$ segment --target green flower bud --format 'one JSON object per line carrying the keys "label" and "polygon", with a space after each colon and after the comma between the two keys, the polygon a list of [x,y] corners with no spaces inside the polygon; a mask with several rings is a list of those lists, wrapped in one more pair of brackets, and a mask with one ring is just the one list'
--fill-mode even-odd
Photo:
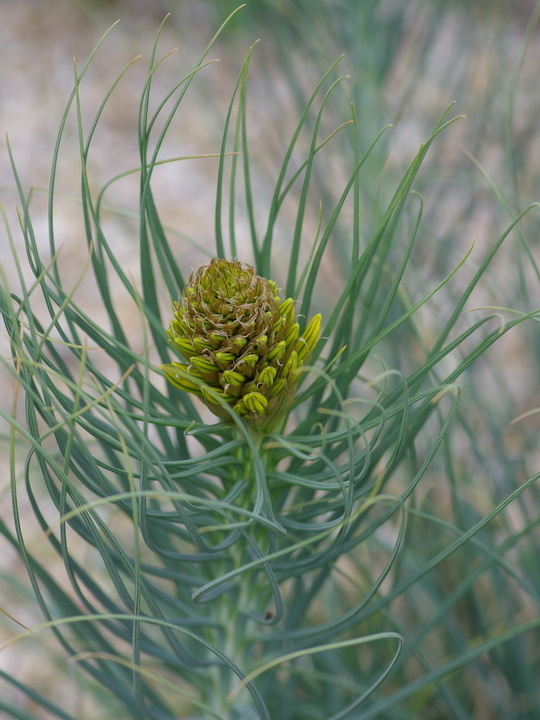
{"label": "green flower bud", "polygon": [[[219,398],[227,402],[233,402],[236,398],[230,395],[220,388],[216,388],[209,386],[202,385],[201,387],[202,395],[204,399],[209,405],[216,406],[221,406]],[[215,397],[216,394],[219,397]],[[214,409],[213,407],[210,409]]]}
{"label": "green flower bud", "polygon": [[281,377],[286,379],[292,372],[293,376],[298,366],[298,360],[296,351],[293,351],[284,366],[281,372]]}
{"label": "green flower bud", "polygon": [[297,340],[299,332],[299,323],[294,323],[290,329],[289,329],[285,338],[285,342],[287,347],[291,345]]}
{"label": "green flower bud", "polygon": [[192,342],[188,339],[184,337],[175,337],[172,342],[175,346],[186,359],[188,359],[195,354],[195,348]]}
{"label": "green flower bud", "polygon": [[246,381],[246,377],[242,374],[238,372],[231,370],[225,370],[222,375],[222,383],[225,387],[230,386],[235,389],[241,387]]}
{"label": "green flower bud", "polygon": [[267,335],[263,335],[256,339],[253,344],[251,349],[257,354],[257,358],[263,353],[266,348],[268,340]]}
{"label": "green flower bud", "polygon": [[281,303],[280,310],[280,314],[283,316],[287,316],[292,310],[292,316],[294,319],[294,301],[292,298],[288,298]]}
{"label": "green flower bud", "polygon": [[247,342],[247,338],[242,336],[235,336],[231,338],[230,337],[230,341],[233,345],[239,351],[245,346]]}
{"label": "green flower bud", "polygon": [[272,366],[268,366],[262,370],[258,375],[257,382],[269,385],[273,384],[275,378],[277,373],[277,369]]}
{"label": "green flower bud", "polygon": [[271,397],[279,396],[283,392],[287,385],[287,382],[285,378],[279,378],[272,386],[268,394],[270,398]]}
{"label": "green flower bud", "polygon": [[230,366],[230,365],[236,358],[235,354],[228,352],[218,352],[214,354],[214,358],[216,362],[220,368],[225,369]]}
{"label": "green flower bud", "polygon": [[172,345],[189,365],[175,362],[161,367],[170,383],[185,391],[196,394],[219,417],[229,422],[234,422],[227,407],[244,419],[256,433],[269,432],[280,423],[293,399],[298,377],[297,369],[308,359],[318,340],[321,326],[321,316],[317,315],[308,324],[303,336],[299,336],[299,325],[295,319],[295,302],[291,297],[281,301],[276,283],[256,275],[252,267],[239,262],[214,259],[191,276],[179,301],[173,303],[173,318],[167,331]]}
{"label": "green flower bud", "polygon": [[214,349],[221,347],[222,344],[227,338],[225,333],[218,332],[214,332],[209,335],[210,341]]}
{"label": "green flower bud", "polygon": [[219,368],[216,364],[213,363],[205,357],[200,357],[194,356],[189,358],[191,363],[198,371],[203,379],[210,381],[214,380],[217,375]]}
{"label": "green flower bud", "polygon": [[319,337],[322,318],[321,314],[316,314],[311,320],[307,326],[302,336],[298,340],[296,344],[296,351],[299,361],[303,361],[305,357],[311,354],[317,342]]}
{"label": "green flower bud", "polygon": [[179,363],[174,362],[167,365],[162,365],[161,368],[164,372],[168,380],[174,385],[185,391],[200,395],[202,394],[201,387],[189,380],[186,366]]}
{"label": "green flower bud", "polygon": [[233,406],[233,410],[241,417],[243,417],[249,413],[249,411],[246,406],[243,400],[241,400]]}
{"label": "green flower bud", "polygon": [[260,358],[258,354],[248,354],[243,356],[235,363],[235,370],[236,370],[245,374],[249,377],[251,377],[254,369]]}
{"label": "green flower bud", "polygon": [[259,415],[263,415],[266,409],[268,404],[268,400],[261,393],[257,392],[251,392],[244,396],[243,401],[245,405],[249,411],[257,413]]}
{"label": "green flower bud", "polygon": [[279,358],[283,357],[286,349],[286,345],[285,341],[281,341],[275,345],[267,354],[268,360],[272,361]]}
{"label": "green flower bud", "polygon": [[199,337],[195,337],[191,340],[196,349],[199,351],[212,349],[212,343],[209,341]]}

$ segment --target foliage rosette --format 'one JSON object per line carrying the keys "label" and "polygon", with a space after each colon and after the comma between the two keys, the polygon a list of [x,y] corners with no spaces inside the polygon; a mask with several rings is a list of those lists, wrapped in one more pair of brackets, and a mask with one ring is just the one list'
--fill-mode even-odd
{"label": "foliage rosette", "polygon": [[319,338],[321,314],[314,316],[300,336],[300,327],[295,316],[295,301],[291,298],[280,300],[277,284],[256,274],[253,267],[235,260],[213,259],[209,265],[200,267],[190,278],[178,302],[173,302],[173,317],[168,330],[170,341],[186,362],[174,362],[161,366],[167,379],[182,390],[198,395],[214,414],[231,424],[235,421],[227,406],[246,421],[252,429],[269,431],[279,423],[293,400],[301,367],[309,358]]}

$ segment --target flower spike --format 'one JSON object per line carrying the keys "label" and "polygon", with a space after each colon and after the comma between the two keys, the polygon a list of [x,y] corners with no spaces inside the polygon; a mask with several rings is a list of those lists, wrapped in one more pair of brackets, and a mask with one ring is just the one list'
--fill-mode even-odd
{"label": "flower spike", "polygon": [[298,379],[298,370],[309,358],[319,338],[322,315],[316,315],[308,324],[303,334],[299,336],[299,325],[295,319],[295,302],[291,297],[281,301],[276,283],[257,275],[252,267],[233,260],[214,259],[191,276],[179,301],[173,303],[173,318],[167,331],[172,344],[184,362],[174,362],[161,367],[170,383],[181,389],[198,395],[214,414],[226,421],[233,422],[227,406],[240,416],[257,432],[269,432],[280,423],[293,399]]}

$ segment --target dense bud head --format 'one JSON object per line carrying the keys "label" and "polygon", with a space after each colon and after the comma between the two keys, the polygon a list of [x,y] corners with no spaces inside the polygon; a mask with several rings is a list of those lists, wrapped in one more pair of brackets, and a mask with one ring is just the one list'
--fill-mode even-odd
{"label": "dense bud head", "polygon": [[233,260],[214,259],[191,276],[179,301],[173,303],[173,317],[168,332],[171,342],[186,362],[161,366],[170,382],[184,390],[199,395],[212,412],[226,421],[233,422],[222,402],[226,403],[256,431],[270,431],[283,416],[294,397],[299,369],[309,358],[318,340],[322,316],[317,315],[310,321],[303,336],[299,336],[299,326],[295,319],[294,301],[290,298],[281,302],[275,282],[257,275],[252,267]]}

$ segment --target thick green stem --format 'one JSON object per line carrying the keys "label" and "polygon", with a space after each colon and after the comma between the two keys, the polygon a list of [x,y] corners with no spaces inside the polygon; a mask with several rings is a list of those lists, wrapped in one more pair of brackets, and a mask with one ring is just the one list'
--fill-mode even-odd
{"label": "thick green stem", "polygon": [[[254,636],[257,629],[256,624],[246,613],[253,610],[263,610],[268,594],[268,581],[264,575],[253,577],[253,573],[244,573],[237,578],[236,587],[211,601],[212,619],[216,622],[217,628],[213,633],[212,642],[241,670],[247,674],[251,668]],[[239,710],[239,706],[250,702],[244,689],[231,703],[226,699],[239,681],[238,676],[224,663],[215,666],[212,670],[211,679],[205,701],[224,720],[236,720],[246,715]],[[242,534],[228,552],[229,562],[225,565],[221,562],[216,568],[216,576],[228,569],[240,567],[250,560],[248,553],[249,542]],[[241,446],[238,450],[238,455],[242,468],[242,478],[249,480],[253,477],[253,459],[245,454],[246,448]],[[245,502],[247,507],[253,500],[253,493],[249,492],[238,502]]]}

